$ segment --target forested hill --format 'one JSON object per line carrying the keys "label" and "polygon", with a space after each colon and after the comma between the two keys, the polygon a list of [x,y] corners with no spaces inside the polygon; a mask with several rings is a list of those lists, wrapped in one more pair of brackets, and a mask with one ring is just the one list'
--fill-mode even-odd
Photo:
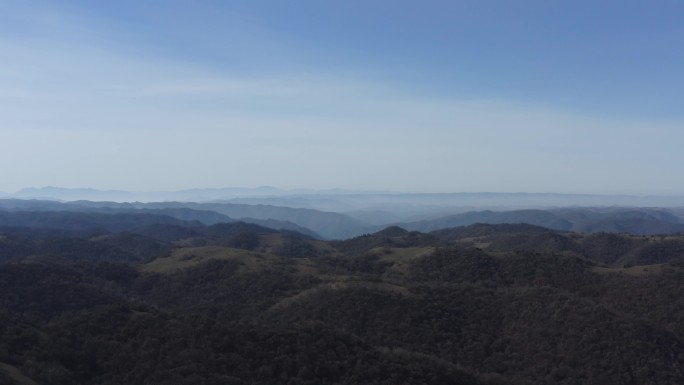
{"label": "forested hill", "polygon": [[613,208],[569,208],[546,210],[532,209],[505,211],[474,211],[425,220],[398,224],[403,228],[425,232],[480,223],[498,224],[505,223],[522,223],[540,226],[558,230],[593,233],[602,232],[625,233],[648,235],[684,232],[684,219],[678,210],[650,208],[611,207]]}
{"label": "forested hill", "polygon": [[[0,221],[7,226],[25,226],[21,221],[25,216],[43,217],[57,223],[62,222],[61,228],[68,227],[70,221],[60,215],[65,212],[81,221],[89,215],[97,221],[108,221],[106,215],[113,215],[133,217],[138,214],[145,214],[150,217],[155,216],[171,217],[183,221],[193,221],[208,225],[239,221],[257,224],[275,229],[282,229],[295,231],[318,238],[322,237],[308,228],[296,224],[290,221],[271,218],[262,219],[245,217],[237,219],[215,211],[189,208],[175,203],[167,203],[159,206],[130,203],[100,202],[81,201],[69,202],[41,201],[30,201],[11,199],[0,200]],[[49,222],[42,224],[38,219],[32,227],[46,227]],[[155,223],[169,222],[169,219],[161,220],[157,219]],[[141,218],[140,223],[145,223],[144,219]],[[118,222],[115,217],[112,222]]]}
{"label": "forested hill", "polygon": [[0,243],[0,384],[400,384],[684,384],[684,235],[647,236],[562,232],[525,224],[479,224],[426,233],[395,227],[341,241],[321,241],[296,232],[280,231],[243,222],[210,225],[171,222],[142,226],[139,230],[63,236],[3,233]]}
{"label": "forested hill", "polygon": [[[429,206],[420,213],[422,220],[406,222],[396,221],[398,213],[379,210],[340,212],[328,212],[305,208],[277,206],[258,204],[174,202],[128,203],[82,201],[62,202],[34,200],[0,199],[0,217],[5,212],[27,212],[42,213],[69,212],[95,215],[106,214],[145,214],[171,217],[183,221],[196,221],[206,225],[238,221],[252,223],[278,230],[282,229],[299,232],[315,238],[340,240],[378,231],[393,224],[408,230],[427,232],[479,223],[499,224],[504,223],[524,223],[550,228],[556,230],[590,233],[610,232],[646,235],[665,234],[684,232],[684,212],[680,209],[625,207],[581,207],[498,211],[488,210],[470,211],[449,215],[449,206],[437,211]],[[12,225],[4,220],[5,227]]]}
{"label": "forested hill", "polygon": [[63,211],[100,214],[130,214],[141,213],[170,216],[177,219],[198,221],[208,225],[222,222],[239,221],[253,223],[276,229],[284,229],[296,231],[329,239],[342,239],[360,234],[368,230],[368,225],[341,213],[325,212],[316,210],[264,205],[255,205],[220,203],[166,202],[145,203],[133,202],[126,203],[81,201],[65,202],[35,200],[0,199],[0,210],[10,212],[14,211],[33,212],[58,212]]}

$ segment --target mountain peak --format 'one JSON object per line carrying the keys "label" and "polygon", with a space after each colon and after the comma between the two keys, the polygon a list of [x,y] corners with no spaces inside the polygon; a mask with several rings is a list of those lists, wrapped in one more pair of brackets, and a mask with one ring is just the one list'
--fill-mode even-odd
{"label": "mountain peak", "polygon": [[397,237],[402,236],[408,233],[408,230],[398,226],[391,226],[375,233],[374,235],[380,236],[391,237]]}

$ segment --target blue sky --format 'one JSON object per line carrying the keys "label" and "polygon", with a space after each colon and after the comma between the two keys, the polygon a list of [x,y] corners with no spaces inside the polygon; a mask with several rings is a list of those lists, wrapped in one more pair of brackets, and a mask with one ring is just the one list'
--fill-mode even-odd
{"label": "blue sky", "polygon": [[0,143],[1,191],[48,185],[145,191],[205,187],[274,185],[285,188],[338,188],[433,192],[502,191],[656,194],[684,194],[681,166],[684,162],[684,49],[684,3],[677,1],[308,1],[7,1],[0,2]]}

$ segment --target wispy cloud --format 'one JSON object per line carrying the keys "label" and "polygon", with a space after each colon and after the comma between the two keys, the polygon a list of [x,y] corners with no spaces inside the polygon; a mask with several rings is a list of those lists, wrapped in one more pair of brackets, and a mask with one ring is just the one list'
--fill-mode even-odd
{"label": "wispy cloud", "polygon": [[[676,175],[684,157],[677,144],[684,142],[683,121],[638,121],[587,115],[548,104],[535,104],[502,99],[473,99],[415,93],[392,82],[331,70],[303,71],[303,67],[249,71],[190,59],[178,60],[165,54],[125,48],[128,37],[118,39],[104,29],[84,38],[72,37],[95,28],[90,20],[50,13],[30,16],[41,29],[19,36],[0,34],[0,161],[6,181],[5,191],[32,185],[74,185],[142,190],[202,186],[274,184],[284,187],[332,187],[456,191],[491,190],[594,192],[684,192],[679,180],[662,175]],[[276,45],[277,38],[256,26],[257,40]],[[283,42],[277,57],[296,57]],[[257,52],[265,47],[244,47],[242,53]]]}

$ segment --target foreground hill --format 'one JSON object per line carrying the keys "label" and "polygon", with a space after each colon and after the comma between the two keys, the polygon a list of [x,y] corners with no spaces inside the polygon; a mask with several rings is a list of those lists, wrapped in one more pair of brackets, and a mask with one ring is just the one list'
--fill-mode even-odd
{"label": "foreground hill", "polygon": [[208,226],[191,222],[189,227],[174,222],[147,225],[137,230],[65,237],[4,234],[0,241],[0,320],[0,383],[5,384],[332,384],[386,384],[409,383],[442,384],[684,384],[684,239],[677,235],[648,237],[623,234],[562,232],[526,224],[476,224],[426,234],[395,227],[341,241],[320,241],[304,235],[241,222],[221,223]]}
{"label": "foreground hill", "polygon": [[665,263],[675,263],[684,260],[684,234],[650,236],[609,233],[597,233],[589,234],[569,232],[560,232],[541,227],[524,224],[475,224],[473,225],[435,231],[430,234],[444,244],[466,247],[476,247],[490,252],[531,251],[540,253],[569,255],[589,260],[601,265],[612,266],[643,265]]}
{"label": "foreground hill", "polygon": [[316,241],[317,236],[309,231],[305,234],[288,230],[276,230],[254,224],[231,220],[227,223],[218,223],[208,226],[198,221],[185,221],[167,215],[153,214],[148,210],[125,212],[116,211],[110,212],[31,211],[0,211],[0,262],[38,256],[57,257],[72,261],[91,261],[100,260],[133,263],[143,262],[163,254],[176,247],[191,246],[209,246],[213,245],[233,247],[249,250],[273,251],[286,256],[295,254],[316,255],[329,255],[333,252],[331,247]]}

